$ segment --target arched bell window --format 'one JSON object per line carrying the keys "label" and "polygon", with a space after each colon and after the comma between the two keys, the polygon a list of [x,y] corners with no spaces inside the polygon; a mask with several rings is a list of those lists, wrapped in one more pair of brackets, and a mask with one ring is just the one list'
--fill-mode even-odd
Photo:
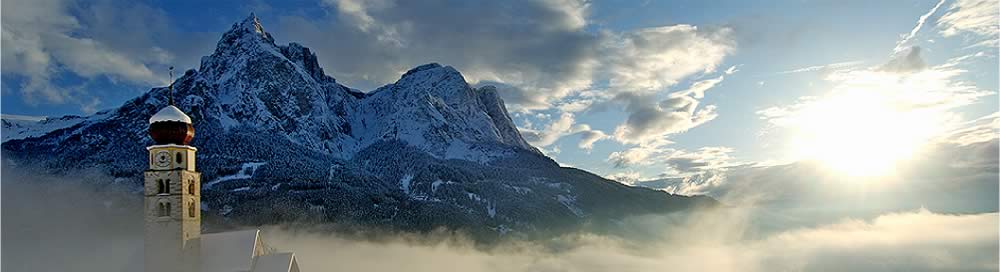
{"label": "arched bell window", "polygon": [[188,213],[189,217],[195,217],[195,207],[193,202],[188,204]]}
{"label": "arched bell window", "polygon": [[168,191],[168,189],[166,184],[163,179],[158,179],[157,182],[157,193],[160,194],[166,194]]}
{"label": "arched bell window", "polygon": [[189,180],[188,183],[188,191],[189,195],[194,195],[195,193],[195,189],[194,182],[193,180]]}
{"label": "arched bell window", "polygon": [[175,158],[176,156],[176,163],[180,164],[181,162],[182,164],[183,158],[181,152],[177,152]]}
{"label": "arched bell window", "polygon": [[163,186],[164,190],[160,193],[166,194],[169,194],[171,190],[170,189],[170,181],[171,180],[167,179],[165,181],[164,179]]}
{"label": "arched bell window", "polygon": [[162,217],[166,217],[170,216],[171,210],[171,204],[168,202],[161,202],[159,203],[158,204],[158,216]]}

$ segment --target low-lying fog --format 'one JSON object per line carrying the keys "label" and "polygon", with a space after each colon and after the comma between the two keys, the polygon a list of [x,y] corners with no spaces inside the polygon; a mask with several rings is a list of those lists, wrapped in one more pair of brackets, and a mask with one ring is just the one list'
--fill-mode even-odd
{"label": "low-lying fog", "polygon": [[[507,241],[494,245],[477,245],[459,234],[400,235],[381,237],[376,241],[311,231],[292,230],[279,226],[263,226],[265,242],[275,249],[296,252],[301,271],[744,271],[998,271],[998,213],[953,215],[922,210],[888,213],[866,218],[846,218],[812,224],[785,224],[779,211],[745,208],[697,212],[689,216],[674,215],[634,217],[623,220],[630,232],[611,234],[577,233],[543,241]],[[133,192],[124,192],[109,184],[94,185],[58,178],[19,175],[5,166],[2,190],[2,271],[130,271],[142,267],[142,200]]]}

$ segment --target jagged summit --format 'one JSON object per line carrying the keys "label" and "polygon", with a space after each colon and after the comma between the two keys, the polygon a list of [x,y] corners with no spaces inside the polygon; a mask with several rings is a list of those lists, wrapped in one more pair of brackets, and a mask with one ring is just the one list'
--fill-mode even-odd
{"label": "jagged summit", "polygon": [[244,20],[234,26],[239,26],[240,28],[248,30],[252,30],[259,34],[266,34],[258,18],[253,11]]}
{"label": "jagged summit", "polygon": [[265,31],[258,17],[252,12],[245,19],[238,23],[234,24],[230,31],[223,35],[223,37],[230,35],[241,35],[252,34],[256,35],[266,41],[273,43],[274,41],[270,34]]}
{"label": "jagged summit", "polygon": [[518,132],[498,96],[488,94],[484,96],[468,84],[462,74],[454,68],[436,63],[421,65],[404,73],[398,81],[366,94],[339,84],[333,77],[326,75],[315,52],[297,42],[277,46],[255,15],[252,14],[223,34],[216,49],[211,55],[203,57],[200,70],[187,73],[178,81],[178,97],[182,97],[181,110],[200,110],[206,115],[199,119],[227,130],[239,128],[272,131],[308,148],[342,158],[349,158],[366,147],[386,141],[400,141],[439,158],[455,158],[483,162],[509,157],[515,149],[541,155],[537,149],[529,145]]}
{"label": "jagged summit", "polygon": [[[253,12],[241,22],[236,23],[226,32],[221,37],[213,54],[202,58],[202,62],[199,71],[209,75],[223,75],[230,67],[239,69],[249,61],[261,58],[283,58],[296,64],[296,68],[300,69],[313,80],[319,83],[335,83],[335,79],[325,74],[323,70],[319,65],[316,55],[308,48],[297,43],[292,42],[286,45],[277,45],[270,33],[266,32],[259,19]],[[251,65],[258,65],[261,63],[251,63]]]}
{"label": "jagged summit", "polygon": [[226,31],[218,42],[215,51],[209,56],[202,57],[200,67],[198,71],[215,79],[225,76],[227,71],[235,69],[242,69],[251,58],[270,57],[281,57],[280,49],[274,42],[273,37],[265,31],[258,18],[252,13],[240,23],[234,23],[230,30]]}

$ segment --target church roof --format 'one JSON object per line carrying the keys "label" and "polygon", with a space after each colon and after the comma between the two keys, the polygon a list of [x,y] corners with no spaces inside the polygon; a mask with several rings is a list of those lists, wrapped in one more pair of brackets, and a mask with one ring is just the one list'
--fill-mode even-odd
{"label": "church roof", "polygon": [[299,272],[298,265],[293,253],[272,253],[267,251],[258,229],[249,230],[204,234],[200,237],[201,255],[201,271],[206,272]]}
{"label": "church roof", "polygon": [[273,254],[258,257],[254,265],[252,272],[299,272],[298,265],[293,253],[277,253]]}
{"label": "church roof", "polygon": [[255,257],[263,254],[263,246],[259,237],[259,230],[253,229],[254,230],[237,231],[206,234],[201,235],[201,253],[202,271],[217,271],[222,272],[251,271]]}
{"label": "church roof", "polygon": [[178,108],[172,105],[168,105],[170,106],[165,107],[152,116],[149,120],[150,124],[157,122],[166,121],[176,121],[191,124],[192,122],[189,116],[184,113]]}

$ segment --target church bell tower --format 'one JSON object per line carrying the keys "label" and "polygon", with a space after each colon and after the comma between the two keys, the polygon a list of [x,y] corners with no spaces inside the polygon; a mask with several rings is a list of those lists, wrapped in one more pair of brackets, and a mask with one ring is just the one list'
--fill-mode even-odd
{"label": "church bell tower", "polygon": [[194,129],[190,118],[170,101],[170,105],[162,109],[149,119],[149,133],[156,144],[147,147],[149,162],[144,177],[144,195],[145,237],[144,260],[146,272],[184,272],[197,271],[200,263],[201,216],[200,211],[200,173],[196,172],[195,163],[196,148],[189,145],[194,135]]}

